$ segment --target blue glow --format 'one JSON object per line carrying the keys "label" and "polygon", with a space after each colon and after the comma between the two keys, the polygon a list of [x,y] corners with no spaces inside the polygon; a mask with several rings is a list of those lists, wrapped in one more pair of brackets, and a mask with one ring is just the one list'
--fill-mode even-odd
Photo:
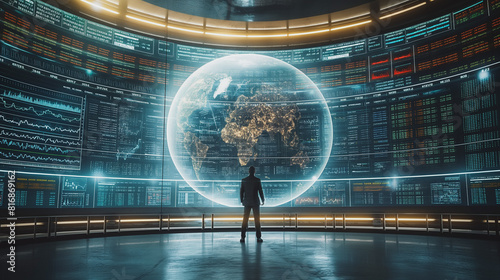
{"label": "blue glow", "polygon": [[396,177],[392,179],[389,184],[392,189],[396,189],[398,185],[397,179]]}
{"label": "blue glow", "polygon": [[482,69],[479,73],[479,78],[480,80],[484,80],[488,78],[489,78],[490,75],[488,70],[483,69],[483,71]]}

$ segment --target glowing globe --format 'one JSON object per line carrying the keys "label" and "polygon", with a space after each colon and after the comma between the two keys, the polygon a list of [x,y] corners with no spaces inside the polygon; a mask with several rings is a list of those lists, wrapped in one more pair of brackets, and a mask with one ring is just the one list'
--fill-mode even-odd
{"label": "glowing globe", "polygon": [[320,176],[329,158],[332,145],[332,121],[326,101],[316,85],[304,74],[294,67],[280,60],[263,55],[249,54],[225,56],[206,64],[190,75],[177,92],[169,111],[167,123],[167,137],[169,153],[177,169],[187,184],[203,196],[219,204],[229,206],[240,206],[239,191],[241,178],[248,176],[248,168],[252,165],[256,167],[256,174],[262,181],[267,206],[276,206],[287,202],[297,197],[311,187]]}

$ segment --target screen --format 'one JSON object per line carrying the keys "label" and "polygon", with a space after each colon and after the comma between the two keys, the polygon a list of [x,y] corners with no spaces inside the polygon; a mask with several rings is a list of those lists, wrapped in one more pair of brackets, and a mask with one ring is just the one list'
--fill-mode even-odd
{"label": "screen", "polygon": [[248,175],[248,166],[254,165],[262,182],[267,205],[293,207],[500,205],[500,140],[499,95],[500,7],[497,1],[473,1],[462,9],[400,30],[336,44],[309,48],[261,51],[219,49],[185,45],[122,30],[81,18],[42,2],[29,0],[10,1],[2,0],[0,4],[0,185],[0,206],[7,207],[7,172],[16,171],[16,207],[36,208],[207,207],[239,205],[240,179]]}

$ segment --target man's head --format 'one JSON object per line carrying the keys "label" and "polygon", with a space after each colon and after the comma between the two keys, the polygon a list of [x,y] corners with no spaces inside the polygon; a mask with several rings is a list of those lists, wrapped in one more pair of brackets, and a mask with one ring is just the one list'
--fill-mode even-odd
{"label": "man's head", "polygon": [[255,167],[254,166],[250,166],[249,169],[249,173],[250,175],[254,175],[255,173]]}

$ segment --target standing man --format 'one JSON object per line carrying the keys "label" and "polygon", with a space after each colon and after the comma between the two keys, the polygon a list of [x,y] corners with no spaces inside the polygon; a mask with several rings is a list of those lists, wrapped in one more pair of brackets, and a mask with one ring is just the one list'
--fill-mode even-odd
{"label": "standing man", "polygon": [[246,233],[250,212],[253,208],[254,219],[256,231],[257,242],[264,242],[261,238],[260,211],[260,205],[259,194],[263,206],[265,201],[260,178],[255,177],[255,167],[250,165],[249,172],[249,176],[242,179],[240,191],[240,200],[244,208],[244,214],[241,232],[241,237],[240,242],[245,242]]}

